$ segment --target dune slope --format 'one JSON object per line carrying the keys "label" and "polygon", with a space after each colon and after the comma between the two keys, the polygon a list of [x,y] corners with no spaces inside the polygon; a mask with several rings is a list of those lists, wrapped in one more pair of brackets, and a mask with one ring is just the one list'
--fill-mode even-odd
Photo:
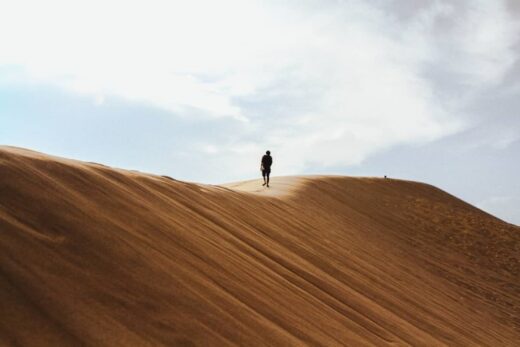
{"label": "dune slope", "polygon": [[271,190],[259,188],[260,180],[219,186],[185,183],[168,178],[53,157],[12,147],[0,147],[0,345],[250,345],[479,345],[500,346],[515,345],[520,339],[520,228],[497,219],[432,186],[414,182],[368,178],[330,177],[325,176],[273,178]]}

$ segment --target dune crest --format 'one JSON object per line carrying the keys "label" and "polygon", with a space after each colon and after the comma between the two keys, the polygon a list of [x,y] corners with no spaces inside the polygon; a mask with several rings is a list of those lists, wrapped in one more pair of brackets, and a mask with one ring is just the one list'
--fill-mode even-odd
{"label": "dune crest", "polygon": [[421,183],[389,179],[313,176],[273,178],[270,190],[260,187],[260,180],[217,186],[187,183],[163,177],[60,158],[13,147],[0,147],[0,345],[7,345],[222,345],[474,345],[505,346],[520,342],[520,228],[504,222],[432,186]]}

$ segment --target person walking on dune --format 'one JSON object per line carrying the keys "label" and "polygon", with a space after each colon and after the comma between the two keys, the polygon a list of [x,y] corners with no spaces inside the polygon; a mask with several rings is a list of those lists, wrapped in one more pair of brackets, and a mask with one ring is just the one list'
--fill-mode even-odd
{"label": "person walking on dune", "polygon": [[263,185],[269,187],[269,178],[271,170],[271,166],[273,161],[269,150],[267,150],[265,156],[264,154],[261,160],[261,170],[264,182]]}

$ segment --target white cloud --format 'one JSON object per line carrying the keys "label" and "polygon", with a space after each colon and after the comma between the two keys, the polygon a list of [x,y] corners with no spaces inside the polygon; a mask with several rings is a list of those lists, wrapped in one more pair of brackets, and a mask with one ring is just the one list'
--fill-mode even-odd
{"label": "white cloud", "polygon": [[[227,161],[234,172],[247,175],[253,169],[236,169],[256,162],[259,151],[269,147],[277,157],[278,173],[300,172],[308,165],[331,166],[358,163],[371,154],[391,145],[430,141],[458,130],[468,121],[463,115],[465,106],[480,92],[499,83],[516,57],[512,48],[519,31],[502,1],[497,1],[437,1],[418,9],[406,20],[397,20],[398,7],[382,9],[363,1],[330,2],[208,1],[19,1],[0,3],[0,65],[22,66],[29,81],[55,85],[77,93],[90,95],[100,104],[111,95],[165,109],[182,116],[197,110],[210,117],[231,117],[241,122],[241,132],[230,133],[226,140],[193,147],[209,155],[218,154],[221,161]],[[446,94],[454,86],[457,93]]]}

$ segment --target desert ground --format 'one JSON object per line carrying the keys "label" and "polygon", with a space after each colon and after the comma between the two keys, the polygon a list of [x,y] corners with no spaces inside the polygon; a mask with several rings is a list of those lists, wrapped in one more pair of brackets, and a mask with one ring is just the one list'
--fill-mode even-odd
{"label": "desert ground", "polygon": [[496,218],[429,184],[394,179],[328,176],[273,177],[269,189],[261,187],[261,180],[215,185],[188,183],[165,177],[50,156],[25,149],[0,146],[0,346],[158,346],[162,345],[205,346],[300,346],[407,346],[520,346],[520,228]]}

